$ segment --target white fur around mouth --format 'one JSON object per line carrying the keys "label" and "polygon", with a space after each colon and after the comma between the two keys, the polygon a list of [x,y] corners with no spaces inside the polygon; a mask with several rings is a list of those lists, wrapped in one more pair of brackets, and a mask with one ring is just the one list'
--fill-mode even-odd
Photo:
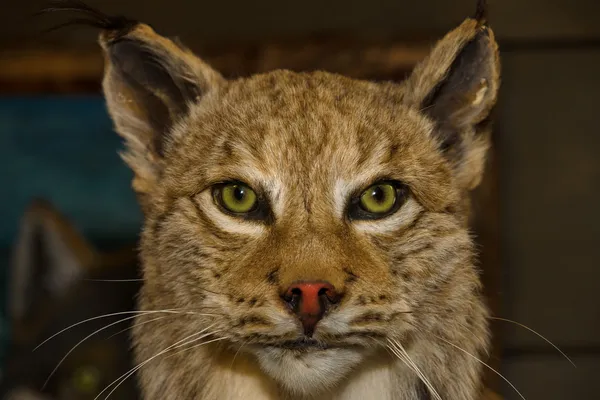
{"label": "white fur around mouth", "polygon": [[253,350],[256,356],[261,369],[268,375],[292,393],[307,395],[311,393],[318,393],[334,386],[348,374],[351,370],[362,362],[365,356],[363,352],[356,348],[348,347],[329,347],[325,349],[314,346],[298,350],[279,347],[267,346]]}

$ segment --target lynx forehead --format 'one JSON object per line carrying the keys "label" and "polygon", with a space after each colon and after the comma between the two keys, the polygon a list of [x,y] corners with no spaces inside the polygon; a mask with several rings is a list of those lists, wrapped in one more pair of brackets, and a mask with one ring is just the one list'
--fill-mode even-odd
{"label": "lynx forehead", "polygon": [[104,93],[117,130],[127,141],[124,158],[135,174],[133,185],[146,216],[141,245],[145,281],[139,297],[140,310],[183,310],[169,318],[153,321],[141,314],[133,335],[141,386],[146,398],[255,399],[476,399],[480,392],[480,365],[477,359],[488,347],[487,317],[467,227],[469,191],[480,183],[489,136],[489,113],[495,102],[499,83],[498,55],[493,33],[482,18],[469,18],[443,38],[405,82],[382,84],[359,81],[324,72],[298,73],[281,70],[229,82],[183,47],[155,33],[148,25],[96,15],[94,10],[85,9],[104,30],[100,39],[106,58]]}
{"label": "lynx forehead", "polygon": [[[274,226],[280,226],[287,218],[298,224],[300,219],[326,218],[333,222],[343,222],[348,199],[356,192],[374,182],[385,179],[399,181],[411,187],[412,192],[424,204],[439,211],[458,198],[451,186],[452,174],[443,157],[437,150],[438,142],[432,134],[434,125],[409,108],[401,105],[401,93],[390,91],[382,93],[379,85],[360,82],[325,73],[299,74],[279,70],[274,73],[229,83],[226,89],[214,95],[199,107],[192,109],[190,115],[177,126],[165,150],[165,168],[163,178],[165,189],[171,197],[189,196],[215,183],[234,179],[245,183],[262,194],[269,203]],[[254,219],[245,219],[218,212],[208,192],[200,200],[212,220],[232,231],[247,228],[249,232],[264,232],[267,225]]]}

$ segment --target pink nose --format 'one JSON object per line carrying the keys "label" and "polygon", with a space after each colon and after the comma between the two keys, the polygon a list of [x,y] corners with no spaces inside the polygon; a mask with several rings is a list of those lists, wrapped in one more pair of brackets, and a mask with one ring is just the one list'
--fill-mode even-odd
{"label": "pink nose", "polygon": [[336,302],[339,298],[333,285],[327,282],[319,281],[299,281],[292,284],[286,291],[283,298],[290,308],[299,317],[304,329],[304,333],[308,336],[312,336],[316,325],[321,319],[331,304]]}

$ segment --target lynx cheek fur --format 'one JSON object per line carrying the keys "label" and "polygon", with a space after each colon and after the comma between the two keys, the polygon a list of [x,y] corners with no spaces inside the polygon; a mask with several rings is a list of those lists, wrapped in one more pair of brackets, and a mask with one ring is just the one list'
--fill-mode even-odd
{"label": "lynx cheek fur", "polygon": [[[149,26],[124,19],[105,19],[96,23],[104,28],[100,41],[106,56],[104,89],[110,114],[128,146],[124,158],[135,174],[133,185],[146,216],[140,245],[145,279],[138,302],[141,310],[183,310],[179,313],[150,323],[151,316],[140,315],[133,336],[140,384],[146,399],[390,399],[399,400],[438,399],[452,400],[477,399],[481,393],[479,361],[488,348],[487,313],[474,260],[474,249],[467,226],[469,192],[480,183],[489,136],[489,113],[495,102],[499,81],[498,49],[492,32],[481,18],[469,18],[444,37],[404,83],[382,84],[354,80],[325,72],[297,73],[282,70],[229,82],[179,44],[156,34]],[[366,189],[381,183],[372,193],[381,196],[388,181],[395,192],[391,211],[381,214],[358,210]],[[222,205],[223,191],[232,186],[238,202],[251,195],[257,205],[252,211],[233,212]]]}

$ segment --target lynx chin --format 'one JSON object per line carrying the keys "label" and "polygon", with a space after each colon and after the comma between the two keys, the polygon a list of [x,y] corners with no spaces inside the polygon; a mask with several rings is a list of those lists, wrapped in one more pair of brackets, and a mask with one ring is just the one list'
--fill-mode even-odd
{"label": "lynx chin", "polygon": [[133,186],[145,215],[140,247],[144,278],[138,305],[140,311],[177,310],[163,318],[141,313],[136,322],[133,337],[139,383],[145,399],[267,400],[284,399],[470,400],[482,397],[482,364],[488,348],[488,317],[467,224],[470,192],[480,183],[490,136],[490,115],[499,87],[499,59],[495,37],[483,18],[469,18],[441,39],[404,82],[372,83],[323,72],[299,73],[281,70],[229,81],[180,44],[157,34],[149,25],[122,18],[112,18],[86,11],[102,29],[100,41],[106,59],[103,86],[109,112],[127,147],[122,157],[134,172]]}

